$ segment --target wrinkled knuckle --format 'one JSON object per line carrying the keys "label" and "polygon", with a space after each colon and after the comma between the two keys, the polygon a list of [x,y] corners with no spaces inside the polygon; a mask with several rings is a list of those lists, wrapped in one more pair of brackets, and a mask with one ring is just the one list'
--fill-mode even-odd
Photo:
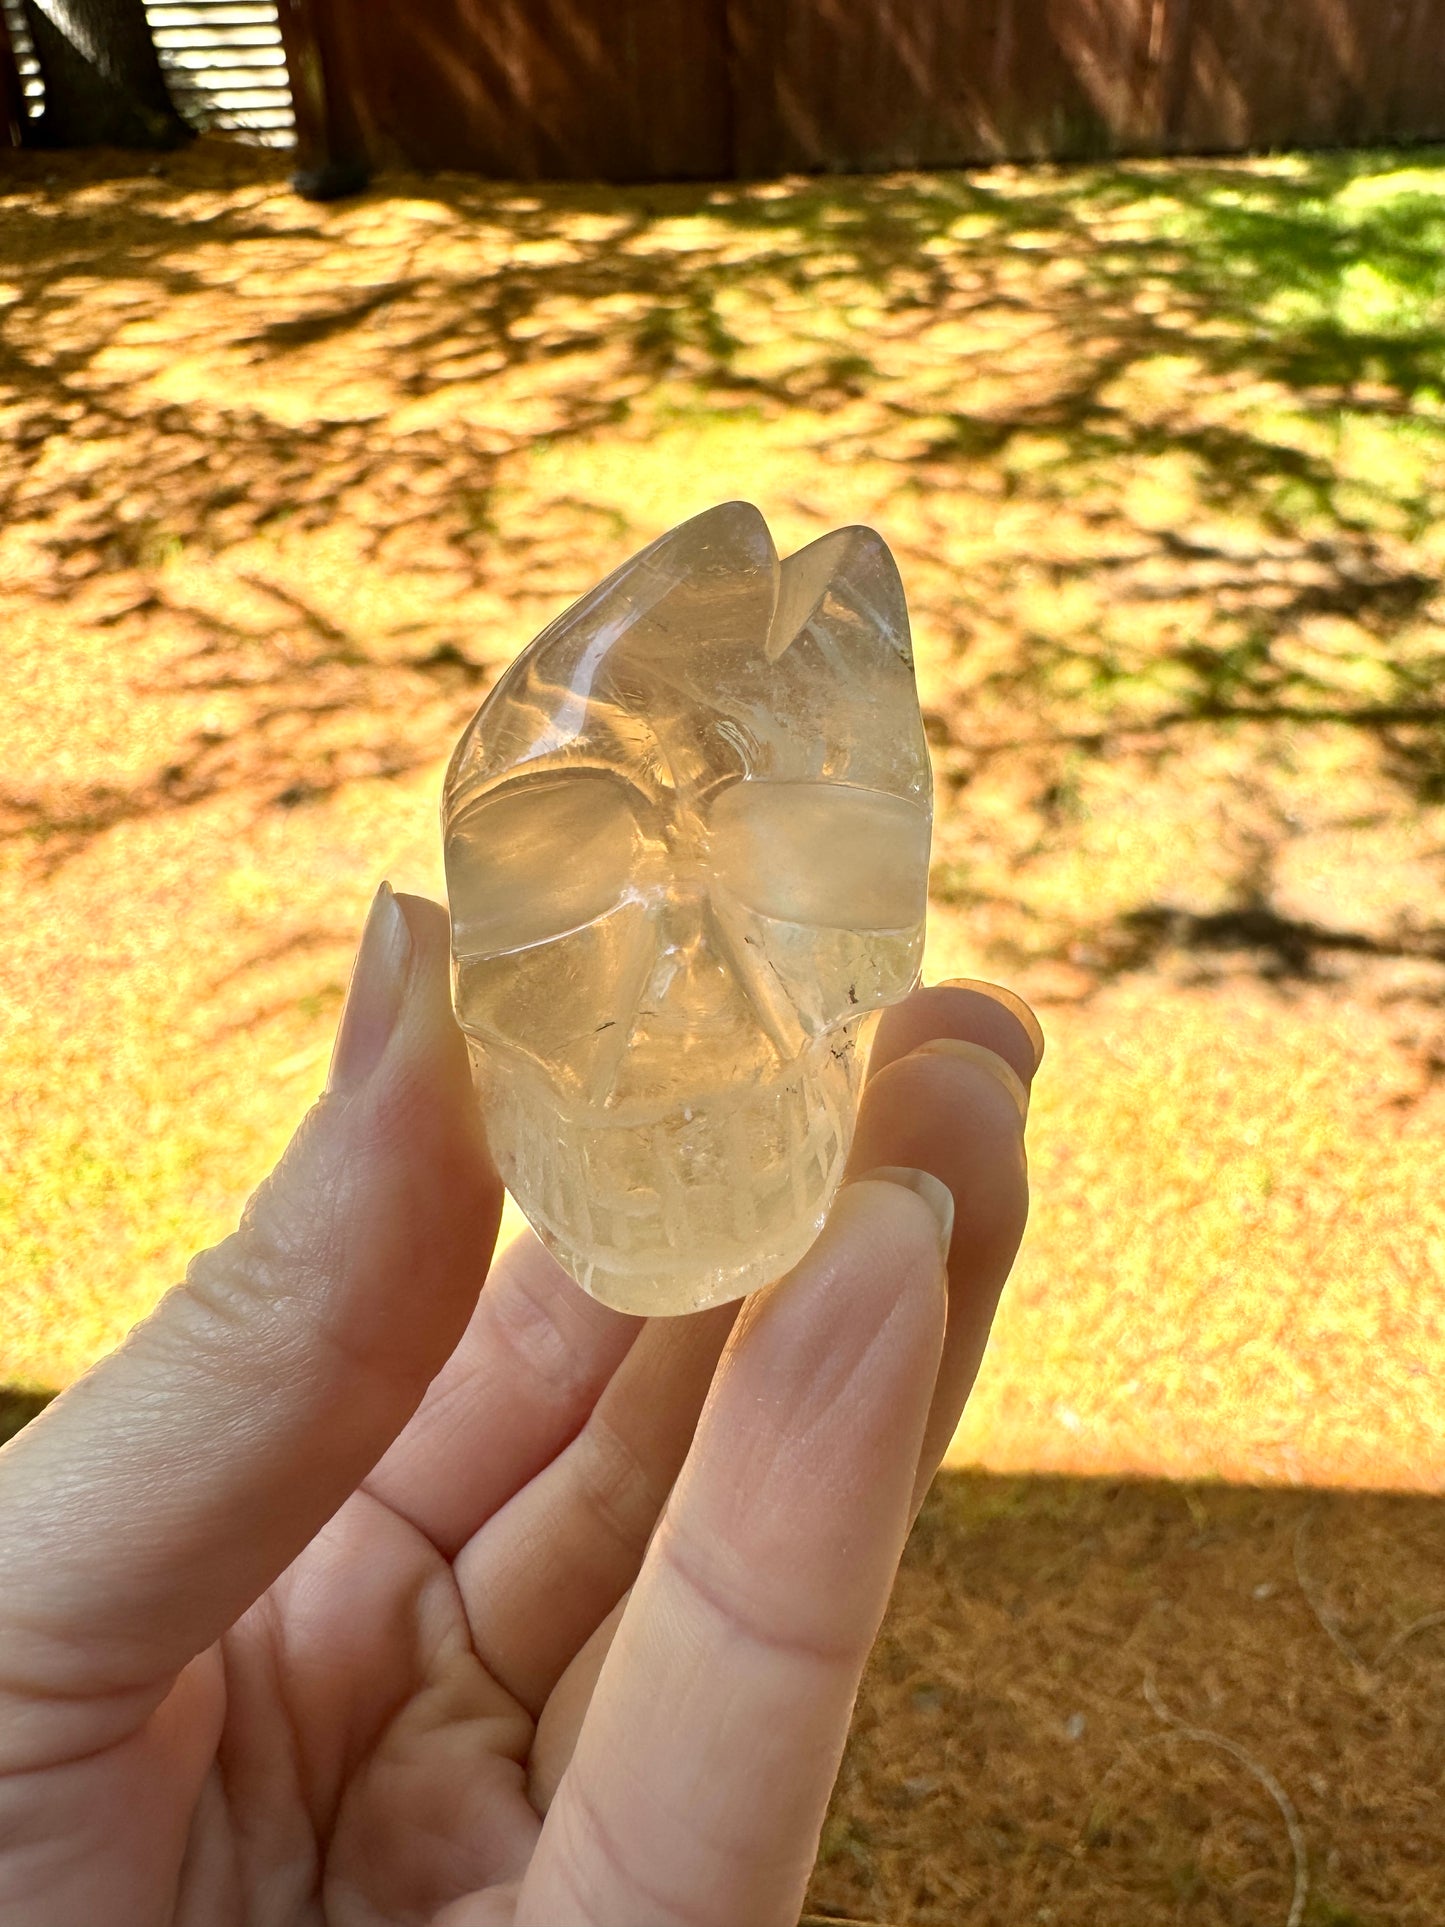
{"label": "wrinkled knuckle", "polygon": [[489,1300],[484,1293],[483,1304],[490,1303],[496,1337],[515,1360],[523,1377],[543,1383],[560,1399],[564,1399],[586,1381],[586,1352],[564,1328],[559,1311],[566,1298],[524,1274],[507,1281],[507,1289],[496,1289]]}
{"label": "wrinkled knuckle", "polygon": [[182,1281],[167,1294],[142,1330],[152,1344],[172,1350],[189,1363],[203,1363],[220,1372],[236,1368],[254,1377],[257,1355],[269,1355],[277,1362],[320,1322],[314,1310],[325,1286],[315,1266],[247,1226],[240,1230],[191,1259]]}
{"label": "wrinkled knuckle", "polygon": [[167,1314],[167,1329],[192,1342],[228,1343],[254,1326],[263,1306],[275,1296],[273,1266],[248,1249],[242,1234],[237,1233],[196,1255],[188,1264],[182,1283],[161,1303]]}
{"label": "wrinkled knuckle", "polygon": [[716,1622],[726,1638],[828,1674],[860,1675],[871,1650],[872,1635],[862,1638],[843,1626],[831,1632],[825,1627],[785,1623],[801,1595],[788,1595],[780,1610],[770,1611],[750,1572],[747,1582],[728,1574],[724,1562],[674,1533],[665,1540],[661,1553],[662,1562],[698,1610]]}
{"label": "wrinkled knuckle", "polygon": [[[646,1850],[639,1856],[638,1844],[651,1838],[646,1830],[638,1829],[622,1834],[610,1825],[583,1776],[577,1776],[567,1803],[566,1822],[573,1835],[572,1851],[563,1863],[570,1875],[599,1867],[610,1877],[615,1889],[631,1897],[633,1903],[657,1917],[682,1924],[686,1918],[678,1913],[678,1896],[663,1892],[643,1869]],[[594,1895],[578,1896],[590,1902]]]}
{"label": "wrinkled knuckle", "polygon": [[590,1516],[631,1556],[644,1551],[664,1499],[637,1453],[608,1421],[596,1412],[583,1433],[581,1475]]}
{"label": "wrinkled knuckle", "polygon": [[490,1306],[499,1339],[525,1369],[550,1383],[569,1364],[568,1347],[547,1302],[528,1280],[518,1279],[512,1289],[497,1288],[483,1302]]}

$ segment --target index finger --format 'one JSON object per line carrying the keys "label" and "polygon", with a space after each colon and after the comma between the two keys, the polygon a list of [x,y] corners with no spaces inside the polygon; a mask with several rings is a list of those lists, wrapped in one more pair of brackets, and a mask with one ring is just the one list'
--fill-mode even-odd
{"label": "index finger", "polygon": [[761,1927],[797,1921],[864,1665],[881,1621],[909,1523],[912,1490],[942,1347],[945,1284],[937,1219],[903,1184],[864,1179],[844,1188],[824,1234],[790,1277],[745,1308],[719,1371],[693,1445],[604,1665],[575,1753],[559,1787],[519,1901],[516,1924],[628,1920]]}

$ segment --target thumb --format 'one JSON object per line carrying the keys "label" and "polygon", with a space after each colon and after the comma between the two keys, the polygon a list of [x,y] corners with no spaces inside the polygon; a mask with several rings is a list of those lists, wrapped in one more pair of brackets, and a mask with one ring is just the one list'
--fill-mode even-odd
{"label": "thumb", "polygon": [[372,907],[356,963],[328,1086],[230,1237],[195,1260],[180,1284],[115,1352],[69,1389],[0,1455],[0,1694],[120,1701],[166,1687],[171,1677],[249,1607],[346,1499],[404,1425],[463,1331],[489,1260],[502,1204],[447,993],[447,919],[436,903],[396,896],[383,884]]}

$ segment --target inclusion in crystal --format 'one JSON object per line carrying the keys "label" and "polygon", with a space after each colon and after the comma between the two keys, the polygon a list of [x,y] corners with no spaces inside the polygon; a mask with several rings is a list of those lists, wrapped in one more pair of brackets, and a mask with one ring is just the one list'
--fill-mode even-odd
{"label": "inclusion in crystal", "polygon": [[628,1313],[676,1314],[737,1298],[783,1275],[810,1246],[844,1171],[860,1089],[859,1035],[868,1015],[912,989],[921,964],[931,823],[931,773],[914,678],[904,591],[888,546],[868,527],[840,528],[781,561],[761,513],[736,501],[694,517],[642,550],[553,621],[511,664],[458,742],[443,795],[444,854],[452,925],[454,998],[498,1171],[543,1241],[589,1294]]}

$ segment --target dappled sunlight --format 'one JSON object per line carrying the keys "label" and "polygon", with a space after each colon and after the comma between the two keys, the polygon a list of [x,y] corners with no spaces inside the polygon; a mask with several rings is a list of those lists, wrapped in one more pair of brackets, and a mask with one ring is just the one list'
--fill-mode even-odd
{"label": "dappled sunlight", "polygon": [[1022,1263],[1004,1295],[993,1345],[951,1451],[952,1462],[1015,1470],[1084,1471],[1387,1488],[1441,1483],[1441,1415],[1435,1383],[1445,1339],[1438,1281],[1445,1273],[1445,1231],[1431,1189],[1440,1139],[1438,1018],[1429,1025],[1430,1051],[1402,1018],[1403,1004],[1311,985],[1284,999],[1236,967],[1226,988],[1142,977],[1105,991],[1086,1008],[1043,1010],[1051,1044],[1029,1119],[1035,1212]]}
{"label": "dappled sunlight", "polygon": [[732,494],[757,500],[786,549],[846,520],[878,525],[904,568],[939,788],[929,974],[998,975],[1037,1001],[1052,1042],[1031,1118],[1037,1212],[957,1454],[996,1465],[1438,1486],[1445,1344],[1428,1287],[1445,1272],[1445,661],[1440,635],[1445,479],[1445,167],[1426,154],[626,189],[511,188],[451,177],[394,179],[324,210],[290,195],[279,159],[205,143],[158,163],[21,155],[0,186],[0,547],[7,757],[0,783],[0,857],[13,910],[0,977],[11,1022],[2,1086],[12,1131],[0,1188],[7,1253],[3,1377],[56,1384],[115,1341],[202,1242],[219,1236],[321,1082],[356,931],[375,881],[437,888],[436,799],[449,746],[502,663],[569,599],[662,528]]}

